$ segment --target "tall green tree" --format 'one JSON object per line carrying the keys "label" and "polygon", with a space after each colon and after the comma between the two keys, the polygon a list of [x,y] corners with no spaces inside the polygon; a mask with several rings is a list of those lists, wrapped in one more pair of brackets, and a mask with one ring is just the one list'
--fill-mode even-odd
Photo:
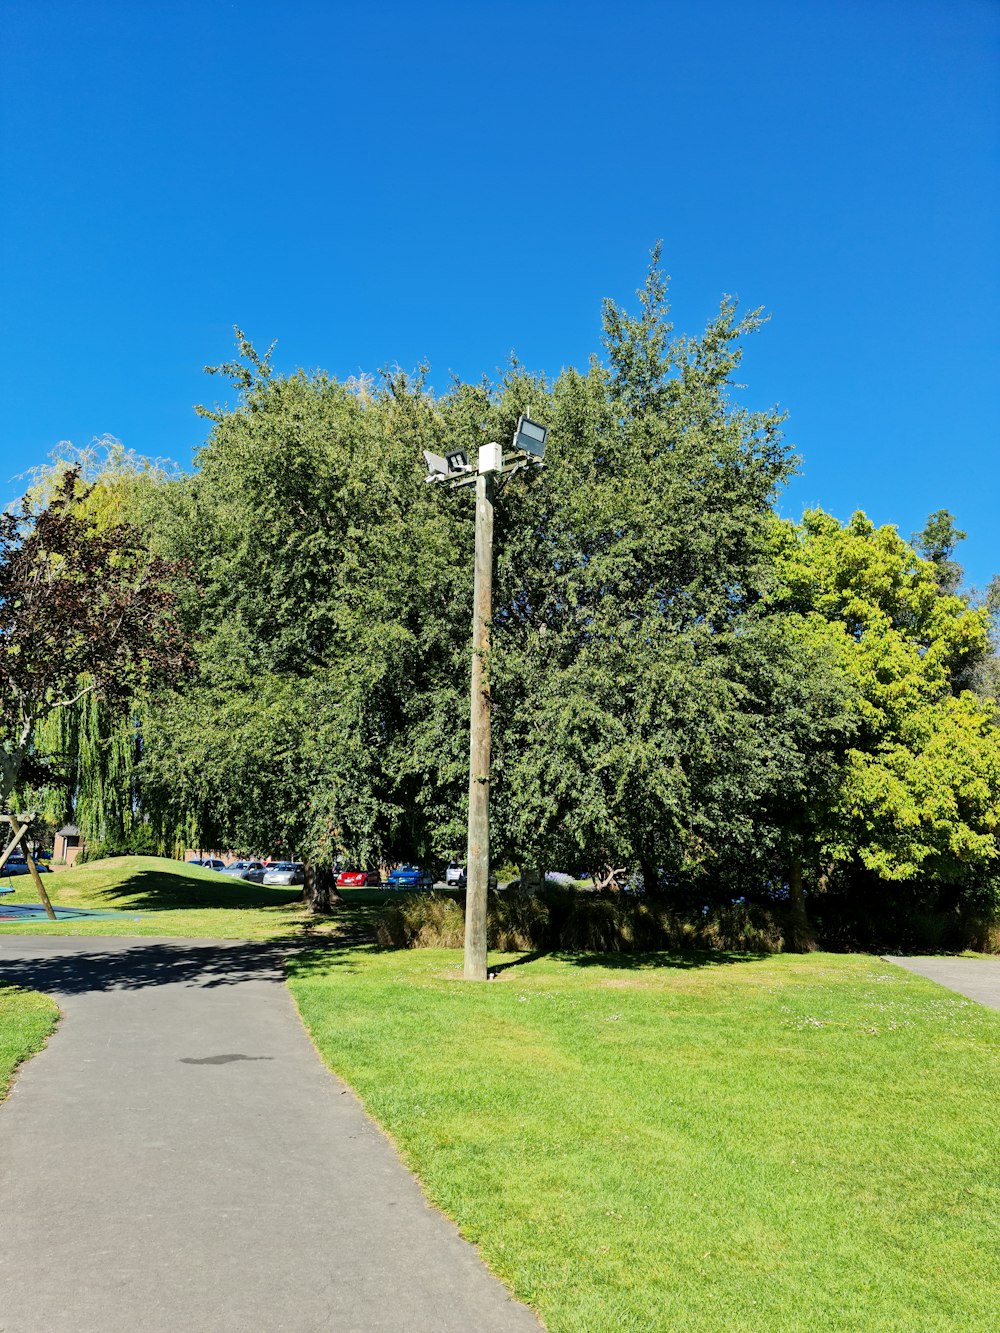
{"label": "tall green tree", "polygon": [[[728,299],[700,337],[673,338],[656,254],[635,317],[609,303],[605,309],[606,362],[563,374],[550,391],[517,373],[509,378],[497,408],[508,422],[530,404],[543,405],[553,428],[543,477],[514,483],[500,502],[498,593],[495,610],[498,815],[507,847],[535,859],[579,866],[640,865],[649,892],[669,892],[678,900],[731,891],[739,867],[762,866],[779,837],[777,794],[807,781],[808,751],[844,722],[830,656],[764,622],[755,612],[770,581],[772,503],[795,461],[782,439],[780,412],[752,412],[733,400],[743,341],[762,324],[759,311],[741,317]],[[760,836],[764,810],[772,811],[765,841]],[[806,718],[812,696],[826,702]]]}
{"label": "tall green tree", "polygon": [[142,788],[163,831],[197,828],[199,843],[297,851],[324,865],[339,853],[364,863],[431,853],[435,844],[458,842],[462,766],[458,701],[465,677],[464,638],[456,635],[472,574],[459,552],[472,515],[449,511],[422,484],[421,448],[447,448],[449,429],[420,382],[393,375],[380,386],[340,384],[323,375],[274,378],[243,346],[247,375],[235,377],[241,396],[235,409],[218,411],[195,476],[174,492],[154,522],[165,550],[189,563],[200,595],[189,609],[200,669],[196,682],[159,703],[146,736]]}

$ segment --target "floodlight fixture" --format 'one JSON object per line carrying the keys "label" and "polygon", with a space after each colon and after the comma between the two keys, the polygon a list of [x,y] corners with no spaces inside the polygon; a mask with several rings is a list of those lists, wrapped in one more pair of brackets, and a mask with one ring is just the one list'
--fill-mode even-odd
{"label": "floodlight fixture", "polygon": [[540,459],[543,458],[548,427],[523,415],[519,417],[512,444],[513,449],[521,452],[528,453]]}
{"label": "floodlight fixture", "polygon": [[428,471],[424,481],[429,484],[444,482],[450,474],[450,469],[446,458],[424,449],[423,454]]}
{"label": "floodlight fixture", "polygon": [[446,454],[446,460],[449,472],[454,473],[468,472],[470,469],[468,455],[465,450],[457,450]]}

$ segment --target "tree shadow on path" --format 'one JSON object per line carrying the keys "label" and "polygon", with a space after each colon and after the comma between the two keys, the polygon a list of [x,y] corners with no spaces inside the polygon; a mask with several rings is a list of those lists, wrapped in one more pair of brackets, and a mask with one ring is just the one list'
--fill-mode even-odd
{"label": "tree shadow on path", "polygon": [[[61,949],[52,949],[53,941],[46,941],[46,948],[39,948],[35,940],[15,940],[9,936],[0,941],[0,981],[55,995],[71,995],[141,989],[176,984],[190,987],[217,988],[252,981],[282,984],[285,978],[283,962],[288,955],[317,948],[316,942],[224,942],[179,940],[146,942],[138,939],[117,947],[101,946],[101,942],[60,938]],[[338,965],[337,949],[330,948],[330,965]]]}

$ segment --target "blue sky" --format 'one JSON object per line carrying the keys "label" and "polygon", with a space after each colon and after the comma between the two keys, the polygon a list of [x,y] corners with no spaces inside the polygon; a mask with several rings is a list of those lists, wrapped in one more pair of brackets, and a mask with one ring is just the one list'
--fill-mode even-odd
{"label": "blue sky", "polygon": [[111,433],[139,451],[188,463],[206,428],[190,408],[221,391],[200,369],[229,357],[236,322],[262,347],[276,337],[278,368],[323,367],[340,376],[429,360],[434,383],[493,372],[513,349],[529,367],[553,373],[599,348],[601,297],[625,301],[642,281],[650,246],[662,236],[677,328],[700,329],[726,291],[773,314],[745,359],[746,402],[782,405],[804,469],[781,501],[786,514],[817,503],[845,518],[857,506],[908,535],[933,508],[949,507],[970,535],[958,554],[977,583],[1000,569],[997,432],[1000,156],[1000,5],[991,0],[824,0],[683,2],[308,3],[6,0],[0,106],[4,172],[0,233],[1,500],[18,492],[14,476],[44,460],[57,441]]}

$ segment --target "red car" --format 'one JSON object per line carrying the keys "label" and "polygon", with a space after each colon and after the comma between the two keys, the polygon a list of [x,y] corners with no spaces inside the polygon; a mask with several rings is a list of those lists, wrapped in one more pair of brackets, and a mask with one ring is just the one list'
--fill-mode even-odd
{"label": "red car", "polygon": [[361,888],[369,886],[379,886],[382,882],[379,870],[363,870],[349,869],[339,872],[337,879],[337,888]]}

